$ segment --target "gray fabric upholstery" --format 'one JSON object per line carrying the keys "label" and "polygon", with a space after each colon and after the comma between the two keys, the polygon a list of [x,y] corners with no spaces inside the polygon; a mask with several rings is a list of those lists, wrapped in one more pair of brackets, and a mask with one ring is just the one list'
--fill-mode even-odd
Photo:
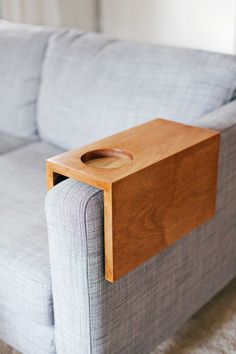
{"label": "gray fabric upholstery", "polygon": [[31,141],[28,139],[21,138],[17,137],[10,136],[8,135],[0,134],[0,155],[14,150],[30,143]]}
{"label": "gray fabric upholstery", "polygon": [[4,21],[0,21],[0,108],[0,132],[12,135],[24,137],[32,137],[36,132],[36,105],[38,94],[42,64],[50,31],[35,26],[25,25],[15,25]]}
{"label": "gray fabric upholstery", "polygon": [[236,275],[236,168],[236,101],[201,119],[200,123],[204,122],[204,126],[222,130],[218,188],[217,213],[214,219],[196,230],[167,250],[156,256],[113,284],[107,282],[104,278],[103,235],[103,196],[101,191],[87,185],[68,179],[55,187],[47,195],[46,205],[51,263],[57,354],[75,354],[79,352],[93,354],[149,353],[156,345],[167,337]]}
{"label": "gray fabric upholstery", "polygon": [[138,44],[108,39],[101,34],[87,33],[76,31],[63,31],[53,34],[50,38],[42,73],[42,83],[38,107],[38,119],[41,138],[54,144],[68,149],[84,145],[95,140],[157,117],[161,117],[189,123],[232,99],[236,85],[236,57],[200,51]]}
{"label": "gray fabric upholstery", "polygon": [[[42,325],[48,326],[53,324],[53,316],[51,287],[47,232],[44,211],[44,199],[46,192],[45,163],[45,159],[51,156],[60,153],[58,149],[41,142],[28,145],[10,153],[0,156],[0,226],[0,282],[1,286],[0,297],[0,308],[6,312],[4,318],[8,319],[7,312],[11,311],[22,317]],[[0,327],[4,325],[1,321]]]}
{"label": "gray fabric upholstery", "polygon": [[16,349],[18,351],[25,354],[56,354],[54,335],[54,326],[42,326],[32,321],[28,320],[21,315],[17,315],[16,313],[12,312],[4,307],[0,306],[0,338]]}
{"label": "gray fabric upholstery", "polygon": [[232,101],[232,102],[222,106],[221,108],[215,111],[213,111],[204,116],[194,120],[193,124],[200,127],[204,128],[215,129],[221,132],[222,131],[233,128],[231,127],[236,124],[236,100]]}

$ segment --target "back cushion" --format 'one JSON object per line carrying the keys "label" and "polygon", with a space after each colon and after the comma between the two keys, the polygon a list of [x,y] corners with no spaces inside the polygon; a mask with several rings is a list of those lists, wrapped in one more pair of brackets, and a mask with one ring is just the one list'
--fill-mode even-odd
{"label": "back cushion", "polygon": [[111,134],[157,117],[163,117],[174,120],[191,123],[197,118],[229,101],[232,97],[236,86],[236,58],[231,56],[200,51],[130,43],[125,41],[111,40],[100,34],[71,31],[63,31],[53,35],[50,39],[43,70],[41,91],[38,110],[39,127],[42,138],[63,148],[71,148],[78,147]]}
{"label": "back cushion", "polygon": [[35,134],[36,130],[36,103],[38,95],[42,63],[43,61],[50,31],[38,27],[26,25],[15,25],[4,21],[0,21],[0,132],[23,137],[29,137]]}

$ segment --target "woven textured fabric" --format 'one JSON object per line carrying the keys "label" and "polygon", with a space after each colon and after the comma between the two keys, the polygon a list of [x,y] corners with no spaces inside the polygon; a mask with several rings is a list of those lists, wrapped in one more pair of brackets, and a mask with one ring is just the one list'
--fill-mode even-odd
{"label": "woven textured fabric", "polygon": [[27,139],[16,137],[0,134],[0,155],[14,150],[25,145],[29,144],[31,141]]}
{"label": "woven textured fabric", "polygon": [[0,21],[0,105],[1,109],[0,120],[0,132],[17,136],[26,137],[32,137],[36,132],[36,105],[38,94],[42,64],[47,44],[50,31],[36,26],[12,24],[5,21]]}
{"label": "woven textured fabric", "polygon": [[161,117],[189,123],[207,113],[221,106],[232,98],[236,85],[236,57],[194,50],[137,44],[121,41],[107,39],[104,35],[92,33],[85,33],[77,31],[61,31],[53,34],[50,38],[42,73],[42,80],[38,108],[38,117],[40,134],[43,139],[61,147],[69,149],[80,146],[157,117]]}
{"label": "woven textured fabric", "polygon": [[42,325],[53,325],[53,320],[52,297],[51,290],[50,269],[48,251],[48,242],[44,209],[44,199],[46,194],[45,159],[59,153],[58,149],[52,147],[43,142],[28,145],[13,152],[0,156],[0,248],[0,282],[1,286],[0,297],[0,310],[5,309],[5,317],[7,317],[8,310],[17,313],[18,315]]}
{"label": "woven textured fabric", "polygon": [[8,310],[4,307],[0,306],[0,338],[18,351],[25,354],[56,354],[54,336],[54,326],[42,326],[32,321],[26,319]]}
{"label": "woven textured fabric", "polygon": [[102,192],[92,187],[70,179],[62,182],[48,193],[46,203],[53,288],[56,344],[58,354],[77,354],[79,347],[82,354],[111,354],[132,353],[139,354],[148,353],[160,342],[170,335],[196,311],[236,275],[236,218],[236,101],[201,119],[205,126],[221,130],[221,150],[220,154],[217,208],[216,216],[211,221],[192,232],[167,250],[149,260],[124,277],[112,284],[104,280],[103,213],[103,197]]}

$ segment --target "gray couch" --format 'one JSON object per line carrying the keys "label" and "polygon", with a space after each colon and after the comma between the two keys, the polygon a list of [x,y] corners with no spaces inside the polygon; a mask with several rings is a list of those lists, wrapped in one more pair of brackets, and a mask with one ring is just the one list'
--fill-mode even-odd
{"label": "gray couch", "polygon": [[[100,34],[64,29],[60,30],[12,24],[0,21],[0,338],[25,354],[122,354],[145,354],[150,352],[162,341],[170,335],[234,277],[236,272],[236,104],[234,100],[236,85],[236,57],[200,51],[138,44],[108,39]],[[156,117],[161,117],[221,131],[221,139],[217,204],[217,212],[214,218],[165,251],[151,259],[113,284],[104,279],[103,223],[103,196],[101,191],[68,178],[52,189],[46,196],[46,218],[44,204],[46,194],[45,159],[68,149],[80,146]]]}

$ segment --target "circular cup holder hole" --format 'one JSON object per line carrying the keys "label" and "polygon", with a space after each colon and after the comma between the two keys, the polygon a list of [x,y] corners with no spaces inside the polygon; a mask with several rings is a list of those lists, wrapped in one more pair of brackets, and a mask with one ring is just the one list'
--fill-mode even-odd
{"label": "circular cup holder hole", "polygon": [[111,169],[123,167],[129,163],[134,159],[132,154],[128,152],[118,149],[98,149],[100,150],[96,150],[90,151],[82,155],[81,160],[84,164],[94,167],[99,168]]}

